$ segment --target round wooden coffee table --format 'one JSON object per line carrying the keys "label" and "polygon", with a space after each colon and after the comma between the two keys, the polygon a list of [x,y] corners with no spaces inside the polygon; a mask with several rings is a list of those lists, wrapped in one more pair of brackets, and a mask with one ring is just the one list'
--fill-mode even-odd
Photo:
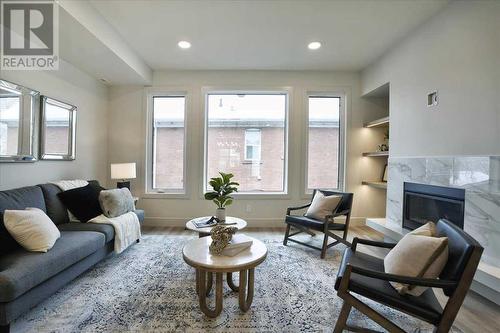
{"label": "round wooden coffee table", "polygon": [[[212,255],[209,251],[209,246],[212,240],[209,236],[189,241],[183,248],[183,257],[186,263],[195,268],[196,272],[196,289],[199,299],[200,307],[204,314],[212,318],[216,317],[221,313],[223,306],[223,274],[227,272],[227,283],[232,290],[239,293],[239,308],[246,313],[252,304],[254,291],[254,268],[264,261],[267,255],[267,249],[263,242],[253,238],[253,243],[251,247],[232,257]],[[212,274],[215,273],[216,286],[215,287],[215,309],[208,309],[206,298],[212,285]],[[235,286],[232,280],[232,272],[239,272],[239,285]]]}
{"label": "round wooden coffee table", "polygon": [[[240,218],[227,216],[226,219],[225,223],[217,225],[221,225],[229,227],[235,227],[239,229],[237,230],[241,230],[243,229],[247,226],[247,222]],[[199,219],[201,218],[198,218],[191,220],[186,223],[186,229],[194,231],[198,233],[200,238],[201,237],[209,236],[211,231],[214,226],[203,228],[197,228],[195,224],[194,225],[193,220]],[[205,217],[201,217],[204,219],[210,219],[210,215]]]}

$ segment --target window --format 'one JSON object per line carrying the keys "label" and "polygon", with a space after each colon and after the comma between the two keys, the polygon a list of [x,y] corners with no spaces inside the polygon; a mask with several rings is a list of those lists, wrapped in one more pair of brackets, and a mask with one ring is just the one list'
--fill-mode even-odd
{"label": "window", "polygon": [[185,192],[185,110],[186,100],[185,96],[152,96],[152,139],[152,153],[151,164],[152,170],[151,185],[151,189],[156,192],[165,193],[181,193]]}
{"label": "window", "polygon": [[245,160],[251,160],[260,161],[261,157],[261,129],[247,129],[245,132]]}
{"label": "window", "polygon": [[307,158],[306,192],[311,192],[314,188],[331,189],[342,189],[343,160],[343,128],[341,124],[343,123],[341,108],[341,96],[336,96],[310,95],[308,98],[308,129]]}
{"label": "window", "polygon": [[286,178],[285,168],[286,164],[286,137],[287,93],[208,93],[206,97],[206,117],[205,188],[207,188],[209,179],[217,175],[219,171],[235,174],[235,181],[240,183],[239,191],[246,193],[281,193],[286,192],[285,182]]}
{"label": "window", "polygon": [[0,97],[0,155],[4,155],[8,156],[10,155],[14,156],[19,154],[18,149],[18,142],[20,131],[20,118],[21,98],[18,96],[12,96],[13,94],[7,91],[1,93]]}

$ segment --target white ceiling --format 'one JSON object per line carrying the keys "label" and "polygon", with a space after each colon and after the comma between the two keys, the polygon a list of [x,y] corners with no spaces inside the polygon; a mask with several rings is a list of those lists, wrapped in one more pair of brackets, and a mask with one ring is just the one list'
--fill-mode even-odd
{"label": "white ceiling", "polygon": [[65,29],[60,29],[59,35],[60,53],[61,57],[77,67],[85,71],[98,79],[104,79],[106,83],[115,84],[129,84],[146,83],[143,78],[130,68],[131,67],[116,54],[106,45],[92,34],[73,17],[64,10],[59,10],[59,25]]}
{"label": "white ceiling", "polygon": [[[153,70],[170,69],[242,69],[302,70],[360,70],[375,60],[399,40],[442,8],[449,0],[407,0],[308,1],[205,1],[89,0],[106,21],[110,23],[122,38]],[[307,43],[320,40],[324,44],[320,50],[314,51],[307,50]],[[177,47],[178,40],[189,40],[193,46],[188,50],[182,50]]]}

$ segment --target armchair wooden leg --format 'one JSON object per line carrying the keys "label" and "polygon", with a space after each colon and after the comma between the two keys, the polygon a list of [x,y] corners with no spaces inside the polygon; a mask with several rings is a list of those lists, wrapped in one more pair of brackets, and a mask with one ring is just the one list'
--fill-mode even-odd
{"label": "armchair wooden leg", "polygon": [[328,247],[328,235],[329,234],[325,233],[321,252],[321,259],[324,259],[326,255],[326,251]]}
{"label": "armchair wooden leg", "polygon": [[333,332],[336,333],[341,333],[346,326],[347,320],[352,307],[348,302],[344,301],[338,318]]}
{"label": "armchair wooden leg", "polygon": [[342,295],[344,302],[348,302],[353,306],[359,311],[368,317],[388,331],[392,333],[406,333],[398,326],[364,303],[360,301],[349,293]]}
{"label": "armchair wooden leg", "polygon": [[287,244],[288,239],[290,231],[291,226],[289,225],[291,224],[287,224],[286,229],[285,236],[283,241],[283,245],[286,246]]}
{"label": "armchair wooden leg", "polygon": [[343,237],[343,240],[347,240],[347,236],[348,230],[346,229],[348,228],[344,229],[343,235],[342,239]]}

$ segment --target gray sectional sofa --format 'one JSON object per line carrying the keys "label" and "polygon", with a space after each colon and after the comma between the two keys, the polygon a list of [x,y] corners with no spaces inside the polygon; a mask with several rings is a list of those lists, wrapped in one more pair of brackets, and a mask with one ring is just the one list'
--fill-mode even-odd
{"label": "gray sectional sofa", "polygon": [[[0,333],[9,332],[10,323],[19,316],[55,292],[59,289],[113,252],[114,244],[114,230],[111,225],[87,223],[70,223],[67,210],[59,199],[57,195],[61,190],[53,184],[43,184],[29,187],[0,191]],[[3,212],[7,209],[23,209],[27,207],[34,207],[43,209],[61,231],[61,238],[57,240],[53,248],[46,253],[38,253],[26,251],[13,240],[3,226]],[[137,209],[137,214],[141,223],[144,219],[144,212]]]}

